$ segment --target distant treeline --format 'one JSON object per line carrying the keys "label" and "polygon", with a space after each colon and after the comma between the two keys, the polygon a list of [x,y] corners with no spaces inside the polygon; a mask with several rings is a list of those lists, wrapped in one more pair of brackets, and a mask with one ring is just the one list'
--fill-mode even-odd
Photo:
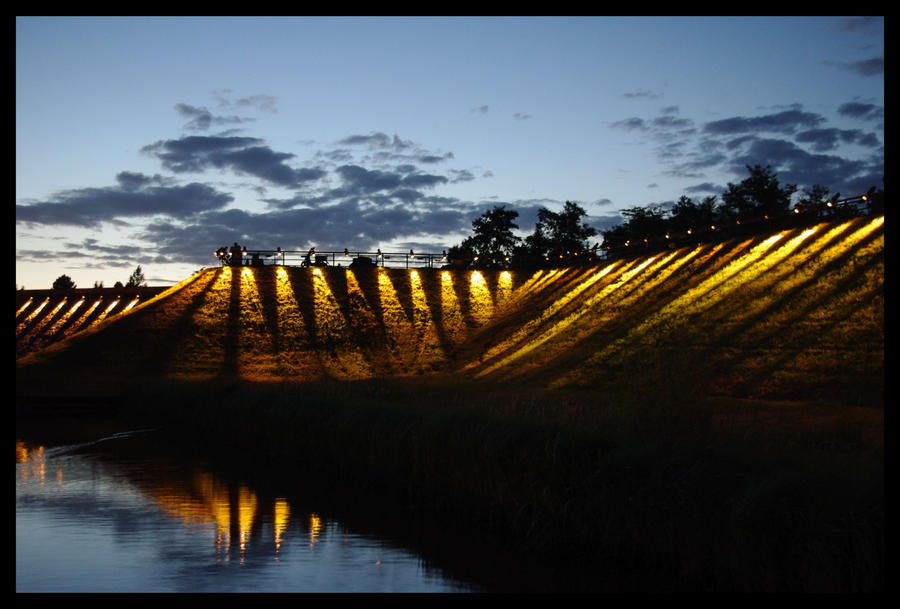
{"label": "distant treeline", "polygon": [[875,215],[883,213],[884,192],[873,187],[866,193],[842,199],[840,193],[831,194],[828,187],[817,184],[803,190],[797,204],[791,204],[799,188],[793,184],[781,185],[770,166],[748,166],[749,176],[738,184],[728,183],[726,191],[720,196],[713,195],[697,201],[683,195],[674,205],[656,204],[629,207],[621,211],[624,221],[611,229],[600,231],[602,242],[589,243],[599,232],[584,222],[586,211],[577,204],[567,201],[561,213],[540,208],[534,232],[523,240],[514,235],[516,212],[497,205],[473,222],[473,234],[447,252],[452,265],[459,268],[506,268],[548,266],[567,266],[638,254],[700,242],[714,241],[811,224],[820,221],[848,219],[866,214]]}
{"label": "distant treeline", "polygon": [[798,189],[794,184],[781,185],[769,166],[757,166],[747,166],[750,176],[738,184],[729,183],[720,200],[715,195],[696,201],[684,195],[667,210],[663,205],[634,206],[621,211],[626,222],[602,232],[605,257],[625,255],[632,251],[654,250],[692,242],[718,240],[811,224],[819,221],[848,219],[866,214],[883,214],[884,193],[873,186],[867,193],[842,199],[840,193],[830,194],[828,188],[817,184],[803,190],[801,198],[792,207],[792,200]]}

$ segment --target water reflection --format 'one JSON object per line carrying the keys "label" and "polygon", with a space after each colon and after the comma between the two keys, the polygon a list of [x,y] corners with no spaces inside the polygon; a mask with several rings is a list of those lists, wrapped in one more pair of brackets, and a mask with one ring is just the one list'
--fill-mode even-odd
{"label": "water reflection", "polygon": [[352,531],[341,522],[308,508],[305,500],[258,490],[246,483],[224,478],[203,463],[143,454],[155,432],[144,431],[117,434],[86,443],[51,446],[16,440],[16,591],[142,591],[223,592],[246,591],[412,592],[469,591],[474,587],[450,578],[424,564],[418,556],[377,537]]}

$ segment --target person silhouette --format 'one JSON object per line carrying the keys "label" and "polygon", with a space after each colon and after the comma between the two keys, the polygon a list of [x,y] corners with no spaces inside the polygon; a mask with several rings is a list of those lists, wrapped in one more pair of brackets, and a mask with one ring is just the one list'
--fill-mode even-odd
{"label": "person silhouette", "polygon": [[242,262],[242,254],[240,246],[235,242],[230,250],[230,266],[241,266]]}

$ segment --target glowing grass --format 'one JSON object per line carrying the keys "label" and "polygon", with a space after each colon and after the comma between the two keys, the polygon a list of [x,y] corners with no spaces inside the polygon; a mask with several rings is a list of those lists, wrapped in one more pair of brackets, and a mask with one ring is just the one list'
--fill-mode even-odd
{"label": "glowing grass", "polygon": [[453,274],[448,271],[441,271],[441,297],[442,325],[450,343],[454,346],[461,345],[468,337],[468,332],[463,317],[459,301],[454,287]]}
{"label": "glowing grass", "polygon": [[49,297],[46,297],[37,308],[33,311],[21,322],[17,326],[16,332],[17,336],[23,332],[27,328],[29,323],[37,316],[50,301]]}
{"label": "glowing grass", "polygon": [[33,302],[33,298],[29,298],[16,312],[16,318],[18,318]]}
{"label": "glowing grass", "polygon": [[336,379],[353,380],[372,377],[372,371],[361,350],[350,342],[351,336],[348,324],[325,278],[319,269],[313,269],[314,304],[316,324],[315,329],[317,343],[324,347],[318,352],[328,375]]}
{"label": "glowing grass", "polygon": [[398,296],[388,272],[379,269],[378,274],[378,291],[384,326],[388,338],[390,353],[403,371],[409,369],[415,364],[416,343],[415,330],[399,300]]}
{"label": "glowing grass", "polygon": [[440,342],[435,324],[428,305],[426,295],[418,271],[410,270],[410,283],[414,318],[417,336],[416,361],[416,373],[440,368],[446,360],[446,356]]}
{"label": "glowing grass", "polygon": [[477,271],[471,271],[469,279],[469,294],[470,314],[475,324],[479,326],[483,325],[489,321],[494,314],[494,300],[483,276],[481,272]]}

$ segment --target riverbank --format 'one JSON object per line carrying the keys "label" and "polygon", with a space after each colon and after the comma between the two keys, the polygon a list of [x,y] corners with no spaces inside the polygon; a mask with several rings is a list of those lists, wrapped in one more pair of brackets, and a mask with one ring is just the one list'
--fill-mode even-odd
{"label": "riverbank", "polygon": [[134,388],[127,405],[131,421],[166,426],[202,451],[242,463],[248,469],[311,472],[349,488],[363,501],[388,502],[484,532],[509,547],[549,562],[597,566],[599,590],[826,591],[875,591],[883,589],[884,521],[883,411],[834,405],[691,398],[690,403],[672,397],[638,401],[626,395],[493,389],[448,378],[412,378],[302,384],[236,382],[185,383],[169,382]]}

